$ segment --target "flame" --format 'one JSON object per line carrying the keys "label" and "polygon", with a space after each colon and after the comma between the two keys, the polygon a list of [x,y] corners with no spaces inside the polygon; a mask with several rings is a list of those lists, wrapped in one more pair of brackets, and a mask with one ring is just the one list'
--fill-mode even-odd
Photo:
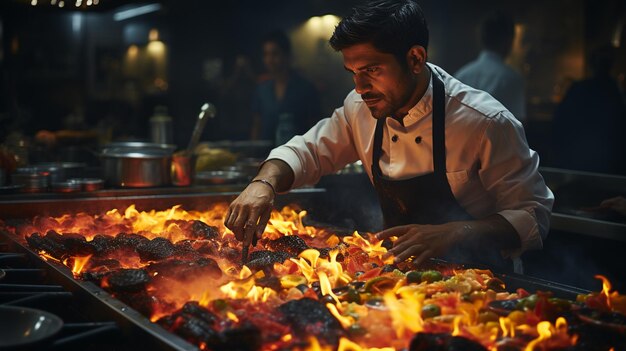
{"label": "flame", "polygon": [[[75,277],[79,276],[85,266],[89,260],[92,256],[93,255],[90,255],[86,256],[77,256],[73,257],[73,263],[71,268],[72,272]],[[68,262],[69,264],[69,259],[67,259],[63,261],[64,264],[69,267]]]}
{"label": "flame", "polygon": [[239,318],[232,312],[231,311],[227,311],[226,314],[227,317],[231,320],[237,323],[239,322]]}
{"label": "flame", "polygon": [[375,348],[364,348],[346,338],[340,338],[340,339],[337,351],[395,351],[395,348],[391,347]]}
{"label": "flame", "polygon": [[[302,273],[309,282],[319,281],[324,293],[333,296],[332,289],[340,283],[344,284],[349,282],[353,279],[348,274],[344,272],[341,263],[337,262],[338,251],[334,250],[329,253],[329,259],[319,258],[320,254],[319,251],[312,249],[307,249],[300,253],[299,259],[291,259],[291,261],[297,265]],[[319,278],[324,277],[324,282]],[[335,300],[337,301],[336,296],[334,296]]]}
{"label": "flame", "polygon": [[514,338],[515,336],[515,323],[510,319],[506,317],[500,317],[499,320],[500,325],[502,332],[503,337],[507,337]]}
{"label": "flame", "polygon": [[340,313],[337,306],[329,303],[325,305],[328,309],[342,325],[344,328],[348,328],[354,324],[355,322],[354,318],[349,316],[345,316]]}
{"label": "flame", "polygon": [[524,350],[527,351],[533,351],[538,346],[544,343],[551,341],[560,339],[564,341],[562,344],[566,343],[570,346],[575,344],[577,340],[578,336],[570,336],[566,333],[568,328],[567,321],[562,317],[558,317],[554,325],[548,321],[542,321],[537,324],[536,329],[539,336],[529,342]]}
{"label": "flame", "polygon": [[536,345],[540,344],[543,341],[550,338],[552,335],[552,330],[551,332],[552,327],[551,323],[547,321],[542,321],[537,324],[537,331],[539,335],[538,337],[527,344],[525,351],[533,351]]}
{"label": "flame", "polygon": [[[344,243],[360,248],[364,251],[371,257],[375,257],[380,258],[387,252],[386,248],[382,247],[383,241],[381,240],[377,241],[373,243],[364,238],[356,231],[351,236],[347,236],[343,238]],[[386,263],[390,263],[394,262],[392,257],[390,262],[384,262]]]}
{"label": "flame", "polygon": [[406,329],[414,333],[424,330],[423,329],[423,320],[421,316],[421,311],[424,298],[424,294],[413,294],[407,290],[400,290],[401,299],[398,299],[393,291],[387,291],[383,297],[385,304],[389,310],[394,328],[398,337],[404,336]]}
{"label": "flame", "polygon": [[46,251],[42,250],[40,252],[39,250],[39,255],[46,261],[50,260],[59,263],[61,263],[62,262],[58,259],[48,254]]}

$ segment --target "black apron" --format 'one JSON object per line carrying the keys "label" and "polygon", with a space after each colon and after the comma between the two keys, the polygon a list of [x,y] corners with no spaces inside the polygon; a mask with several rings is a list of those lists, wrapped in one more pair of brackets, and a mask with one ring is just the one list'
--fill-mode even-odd
{"label": "black apron", "polygon": [[[445,93],[443,83],[436,73],[432,70],[433,90],[432,136],[433,142],[433,156],[434,172],[432,173],[401,180],[386,179],[383,175],[379,164],[382,153],[383,128],[385,124],[385,118],[378,119],[374,137],[372,170],[373,182],[378,196],[382,211],[385,229],[396,226],[410,224],[441,224],[454,221],[470,220],[474,219],[458,203],[453,194],[446,175],[445,120]],[[485,264],[491,267],[496,267],[506,270],[510,270],[510,263],[503,260],[497,250],[487,250],[463,247],[456,245],[442,258],[454,262],[472,264]],[[415,147],[420,147],[416,142]]]}

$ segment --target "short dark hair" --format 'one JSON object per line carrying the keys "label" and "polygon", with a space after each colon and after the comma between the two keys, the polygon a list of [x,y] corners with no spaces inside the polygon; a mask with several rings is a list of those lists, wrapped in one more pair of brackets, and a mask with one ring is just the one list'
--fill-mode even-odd
{"label": "short dark hair", "polygon": [[273,30],[265,35],[262,40],[262,44],[270,43],[275,43],[285,54],[290,55],[291,53],[291,44],[290,40],[284,31],[280,30]]}
{"label": "short dark hair", "polygon": [[506,55],[510,51],[515,32],[515,23],[512,17],[509,15],[500,11],[494,11],[485,17],[481,25],[481,42],[484,48]]}
{"label": "short dark hair", "polygon": [[330,44],[334,50],[339,51],[356,44],[371,43],[378,51],[393,54],[400,62],[404,62],[408,50],[413,46],[418,45],[427,49],[429,37],[428,27],[422,10],[415,0],[374,0],[354,8],[352,14],[340,21],[330,39]]}

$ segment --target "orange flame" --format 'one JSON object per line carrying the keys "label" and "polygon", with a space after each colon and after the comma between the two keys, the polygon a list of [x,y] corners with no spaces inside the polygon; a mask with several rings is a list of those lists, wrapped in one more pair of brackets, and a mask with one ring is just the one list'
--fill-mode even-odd
{"label": "orange flame", "polygon": [[[79,256],[73,257],[73,264],[71,268],[72,272],[75,277],[79,276],[82,271],[89,260],[92,256],[93,255],[90,255],[86,256]],[[64,259],[64,264],[68,265],[67,264],[68,259],[66,259],[65,261]]]}

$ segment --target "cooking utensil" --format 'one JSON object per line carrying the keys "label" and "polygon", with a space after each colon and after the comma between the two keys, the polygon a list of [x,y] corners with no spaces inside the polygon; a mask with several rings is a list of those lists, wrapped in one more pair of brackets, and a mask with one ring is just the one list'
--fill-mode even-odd
{"label": "cooking utensil", "polygon": [[193,154],[194,151],[199,141],[204,128],[209,117],[210,118],[214,118],[216,113],[216,109],[214,105],[210,103],[204,103],[198,116],[190,141],[186,150],[188,154]]}
{"label": "cooking utensil", "polygon": [[132,146],[108,147],[104,149],[101,155],[105,180],[110,184],[114,186],[127,187],[153,187],[166,185],[170,184],[170,172],[172,149],[166,145],[146,143],[148,147],[142,146],[138,147]]}
{"label": "cooking utensil", "polygon": [[170,183],[170,173],[171,157],[170,153],[150,150],[144,151],[122,152],[103,154],[102,156],[104,172],[104,177],[111,185],[125,187],[153,187],[166,185]]}
{"label": "cooking utensil", "polygon": [[40,310],[22,307],[4,306],[0,306],[0,321],[6,321],[0,329],[0,349],[33,348],[59,332],[63,325],[63,321],[56,315]]}
{"label": "cooking utensil", "polygon": [[34,167],[27,167],[23,168],[18,168],[12,176],[12,182],[16,185],[21,185],[24,192],[36,192],[47,191],[50,184],[50,175],[48,172],[44,172]]}
{"label": "cooking utensil", "polygon": [[172,158],[171,174],[172,184],[176,186],[189,186],[192,182],[196,160],[194,156],[194,152],[202,133],[208,119],[214,117],[216,113],[216,109],[214,105],[210,103],[205,103],[202,106],[192,133],[187,149],[180,152],[175,153]]}

